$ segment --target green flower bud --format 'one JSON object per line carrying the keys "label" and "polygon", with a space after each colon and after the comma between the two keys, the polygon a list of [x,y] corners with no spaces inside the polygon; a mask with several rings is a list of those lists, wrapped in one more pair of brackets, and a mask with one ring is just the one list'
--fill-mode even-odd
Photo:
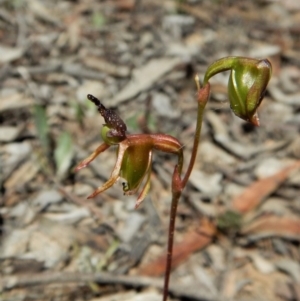
{"label": "green flower bud", "polygon": [[204,83],[205,85],[212,76],[220,72],[231,70],[228,86],[228,94],[231,108],[235,115],[255,125],[259,125],[259,122],[257,114],[257,110],[264,96],[267,85],[271,77],[272,70],[271,63],[266,59],[262,60],[240,57],[228,57],[219,60],[210,65],[208,68],[204,78]]}

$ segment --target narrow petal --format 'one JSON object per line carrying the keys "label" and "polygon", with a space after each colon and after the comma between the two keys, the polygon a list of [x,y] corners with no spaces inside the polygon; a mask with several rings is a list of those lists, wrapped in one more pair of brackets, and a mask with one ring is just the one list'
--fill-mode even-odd
{"label": "narrow petal", "polygon": [[96,189],[89,197],[88,195],[88,199],[90,199],[94,197],[100,193],[106,190],[112,186],[118,179],[120,174],[120,171],[122,164],[123,157],[125,152],[129,145],[125,142],[127,141],[125,140],[119,144],[118,154],[116,163],[112,173],[111,176],[108,181],[101,186]]}
{"label": "narrow petal", "polygon": [[85,159],[80,163],[79,164],[75,169],[76,172],[87,166],[90,162],[94,160],[99,154],[103,152],[111,146],[109,145],[105,143],[104,143],[100,145],[90,156]]}

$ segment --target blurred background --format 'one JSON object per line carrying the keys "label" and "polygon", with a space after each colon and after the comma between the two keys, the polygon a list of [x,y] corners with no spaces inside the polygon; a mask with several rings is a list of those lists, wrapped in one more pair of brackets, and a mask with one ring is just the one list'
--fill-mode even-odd
{"label": "blurred background", "polygon": [[126,123],[129,133],[166,133],[178,138],[184,146],[185,161],[189,160],[196,120],[196,90],[194,79],[196,72],[202,79],[206,69],[214,60],[231,55],[270,59],[273,66],[273,76],[259,110],[261,127],[254,127],[233,115],[228,104],[227,88],[228,74],[218,75],[211,80],[212,94],[205,113],[201,144],[194,171],[180,201],[177,216],[173,271],[171,277],[170,300],[300,300],[300,162],[300,2],[295,0],[216,1],[202,0],[106,0],[49,1],[35,0],[0,0],[0,296],[0,300],[90,300],[94,301],[131,300],[161,301],[171,196],[170,187],[176,157],[157,152],[153,156],[150,193],[138,210],[134,210],[136,196],[123,196],[122,181],[90,201],[85,198],[109,178],[116,160],[116,149],[112,148],[101,154],[90,166],[76,173],[73,168],[101,144],[100,130],[104,121],[86,95],[92,94],[99,98],[105,106],[116,110]]}

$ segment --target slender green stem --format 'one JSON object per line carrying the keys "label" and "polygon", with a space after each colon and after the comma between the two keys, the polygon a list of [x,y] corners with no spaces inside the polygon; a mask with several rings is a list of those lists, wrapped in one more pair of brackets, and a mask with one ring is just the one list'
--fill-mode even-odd
{"label": "slender green stem", "polygon": [[196,158],[199,144],[203,119],[203,115],[205,107],[209,97],[210,89],[210,85],[208,82],[204,87],[200,88],[200,86],[198,76],[196,76],[195,79],[198,90],[198,105],[197,120],[196,131],[195,131],[193,147],[191,156],[187,170],[184,177],[182,181],[182,184],[183,188],[185,187],[192,171]]}

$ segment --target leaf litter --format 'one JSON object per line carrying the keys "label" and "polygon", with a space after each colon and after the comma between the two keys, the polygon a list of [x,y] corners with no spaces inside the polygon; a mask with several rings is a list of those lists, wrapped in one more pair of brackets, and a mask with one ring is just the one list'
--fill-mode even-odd
{"label": "leaf litter", "polygon": [[[229,111],[225,86],[227,78],[212,83],[212,93],[203,127],[202,141],[193,180],[187,189],[179,207],[170,299],[218,300],[227,297],[234,300],[296,300],[299,296],[299,199],[298,195],[299,149],[299,103],[300,83],[299,6],[290,1],[216,3],[208,1],[87,1],[83,0],[58,2],[53,6],[44,1],[4,1],[0,9],[1,44],[0,73],[0,175],[1,191],[0,206],[1,223],[0,276],[1,298],[6,301],[21,297],[27,300],[160,300],[162,284],[160,276],[164,273],[166,233],[170,201],[170,171],[174,163],[170,157],[155,156],[151,194],[138,211],[134,212],[134,199],[122,196],[122,183],[116,183],[114,189],[92,201],[82,198],[109,177],[114,150],[80,174],[73,174],[75,165],[100,142],[99,131],[103,121],[85,98],[88,93],[96,95],[109,107],[115,107],[124,119],[149,115],[155,123],[151,128],[174,135],[185,142],[185,157],[189,156],[196,108],[192,75],[197,72],[202,74],[209,63],[225,55],[266,56],[273,62],[274,75],[259,113],[262,124],[260,128],[254,128],[236,120]],[[142,131],[137,122],[129,128],[129,132]],[[145,105],[150,94],[156,96],[154,104]],[[161,109],[157,95],[163,96]],[[291,163],[281,167],[278,161]],[[198,174],[203,180],[197,184]],[[153,206],[144,205],[152,200]]]}

